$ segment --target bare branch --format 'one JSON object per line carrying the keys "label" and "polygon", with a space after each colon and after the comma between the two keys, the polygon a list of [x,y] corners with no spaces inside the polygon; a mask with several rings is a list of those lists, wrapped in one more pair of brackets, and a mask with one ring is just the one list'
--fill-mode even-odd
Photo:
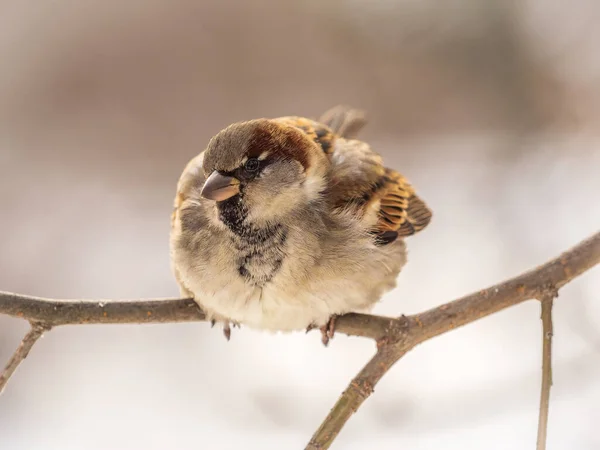
{"label": "bare branch", "polygon": [[10,359],[0,375],[0,394],[1,394],[8,381],[20,364],[28,355],[32,347],[43,334],[44,332],[49,330],[51,328],[46,325],[39,323],[32,322],[31,327]]}
{"label": "bare branch", "polygon": [[[376,354],[353,380],[331,411],[308,445],[307,449],[325,449],[329,447],[346,422],[372,392],[378,381],[403,355],[420,343],[439,335],[529,299],[543,299],[555,294],[558,289],[600,262],[600,231],[556,258],[535,269],[504,282],[418,314],[396,318],[351,313],[338,317],[336,321],[336,332],[373,339],[377,342],[378,350]],[[0,314],[6,314],[54,326],[71,324],[132,323],[153,323],[203,321],[205,316],[192,299],[159,299],[124,301],[53,300],[0,292]]]}
{"label": "bare branch", "polygon": [[552,383],[552,344],[553,330],[552,313],[553,303],[555,295],[550,293],[541,299],[541,309],[542,331],[543,346],[542,355],[542,380],[540,402],[537,441],[537,450],[546,450],[547,429],[549,410],[550,390]]}
{"label": "bare branch", "polygon": [[[396,362],[416,345],[441,334],[529,299],[553,297],[559,288],[600,262],[600,231],[556,258],[537,268],[517,277],[422,313],[391,321],[384,327],[383,334],[370,336],[376,338],[378,343],[378,352],[354,379],[338,400],[326,419],[315,433],[306,448],[308,450],[318,450],[327,449],[350,417],[373,391],[376,384],[382,377]],[[344,324],[345,315],[337,319],[337,324]]]}
{"label": "bare branch", "polygon": [[[531,271],[505,282],[408,318],[412,324],[422,329],[421,341],[425,340],[523,301],[537,297],[541,286],[553,285],[559,288],[598,263],[600,259],[600,233],[597,233],[555,259]],[[205,321],[205,316],[192,299],[176,299],[172,298],[137,300],[59,300],[28,296],[0,291],[0,313],[19,318],[42,322],[52,326],[75,324],[130,324]],[[406,321],[387,317],[352,313],[336,318],[336,331],[349,335],[379,339],[398,332],[406,332]]]}
{"label": "bare branch", "polygon": [[403,347],[385,346],[380,348],[375,355],[355,377],[341,396],[319,428],[315,433],[307,446],[305,450],[315,450],[328,449],[350,417],[374,391],[374,387],[393,365],[399,359],[406,353]]}
{"label": "bare branch", "polygon": [[155,299],[130,301],[100,300],[59,300],[28,296],[4,292],[0,292],[0,314],[6,314],[14,317],[43,322],[53,326],[73,324],[132,324],[201,321],[206,318],[193,299]]}

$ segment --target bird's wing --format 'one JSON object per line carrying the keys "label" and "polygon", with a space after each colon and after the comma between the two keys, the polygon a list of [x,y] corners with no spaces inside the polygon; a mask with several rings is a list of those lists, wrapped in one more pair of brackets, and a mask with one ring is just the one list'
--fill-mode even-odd
{"label": "bird's wing", "polygon": [[383,244],[394,241],[397,236],[405,237],[417,233],[428,225],[433,215],[423,200],[419,198],[411,184],[399,173],[383,165],[381,158],[363,141],[339,139],[331,156],[332,165],[331,174],[331,194],[336,208],[351,208],[368,218],[371,211],[376,213],[376,222],[371,224],[372,232],[378,235]]}
{"label": "bird's wing", "polygon": [[367,219],[375,213],[375,223],[371,220],[372,232],[378,235],[382,243],[392,242],[399,236],[404,237],[412,235],[425,228],[430,222],[432,215],[431,211],[407,180],[399,173],[384,166],[381,157],[364,142],[352,139],[366,123],[365,115],[361,111],[345,106],[337,106],[324,113],[318,121],[328,127],[334,135],[332,149],[328,154],[332,163],[330,195],[336,208],[352,208]]}
{"label": "bird's wing", "polygon": [[365,115],[361,111],[345,106],[337,106],[327,111],[317,120],[295,116],[280,117],[274,121],[301,129],[305,133],[320,146],[331,162],[331,183],[327,195],[335,208],[349,209],[362,216],[370,223],[371,231],[379,237],[379,242],[384,244],[392,242],[399,236],[404,237],[412,235],[426,227],[430,222],[432,215],[431,211],[409,183],[401,174],[384,166],[381,157],[364,142],[352,139],[366,123]]}

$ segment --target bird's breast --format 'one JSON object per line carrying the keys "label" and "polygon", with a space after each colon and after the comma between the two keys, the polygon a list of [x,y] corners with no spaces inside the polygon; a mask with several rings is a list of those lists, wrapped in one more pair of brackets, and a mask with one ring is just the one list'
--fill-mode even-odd
{"label": "bird's breast", "polygon": [[361,310],[374,304],[383,293],[395,286],[395,279],[405,261],[405,250],[402,240],[379,248],[365,239],[348,239],[338,245],[324,244],[310,227],[272,225],[267,229],[245,225],[234,232],[223,230],[205,229],[197,236],[196,245],[175,246],[174,259],[183,286],[194,295],[197,302],[207,313],[254,328],[285,331],[300,330],[312,324],[323,326],[331,315]]}
{"label": "bird's breast", "polygon": [[264,230],[258,231],[254,229],[251,233],[252,239],[235,234],[231,237],[236,253],[234,266],[236,267],[238,275],[246,282],[251,285],[259,287],[263,287],[272,280],[279,273],[284,261],[287,256],[287,245],[288,229],[281,225],[272,225],[269,230]]}

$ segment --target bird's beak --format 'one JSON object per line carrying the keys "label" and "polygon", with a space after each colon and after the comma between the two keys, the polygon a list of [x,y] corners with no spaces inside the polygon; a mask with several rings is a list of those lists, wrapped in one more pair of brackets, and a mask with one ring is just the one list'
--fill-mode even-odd
{"label": "bird's beak", "polygon": [[223,201],[239,193],[239,180],[233,177],[223,175],[214,170],[205,182],[201,192],[201,196],[207,199],[218,201]]}

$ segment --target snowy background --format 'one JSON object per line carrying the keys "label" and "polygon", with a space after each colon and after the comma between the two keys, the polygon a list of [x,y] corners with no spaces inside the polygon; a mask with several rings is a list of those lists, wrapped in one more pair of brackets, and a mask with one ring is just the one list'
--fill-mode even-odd
{"label": "snowy background", "polygon": [[[203,148],[212,134],[233,121],[292,114],[316,116],[338,102],[366,109],[371,122],[361,135],[412,181],[435,212],[429,229],[409,240],[409,264],[399,277],[399,286],[376,307],[377,314],[416,313],[516,274],[551,258],[600,228],[600,27],[600,4],[592,0],[478,1],[341,0],[326,2],[139,0],[20,2],[14,0],[1,3],[0,29],[0,290],[58,298],[127,298],[177,296],[177,289],[168,265],[169,217],[177,178],[186,162]],[[317,334],[272,335],[241,329],[227,343],[217,329],[195,323],[145,326],[82,326],[55,329],[36,345],[0,398],[0,450],[302,449],[346,385],[374,351],[371,341],[338,335],[325,350]],[[397,364],[342,432],[333,449],[531,449],[535,447],[541,359],[539,305],[531,301],[421,345]],[[600,449],[600,269],[594,269],[564,289],[555,307],[555,359],[548,450]],[[0,316],[0,364],[4,364],[26,330],[26,323]]]}

